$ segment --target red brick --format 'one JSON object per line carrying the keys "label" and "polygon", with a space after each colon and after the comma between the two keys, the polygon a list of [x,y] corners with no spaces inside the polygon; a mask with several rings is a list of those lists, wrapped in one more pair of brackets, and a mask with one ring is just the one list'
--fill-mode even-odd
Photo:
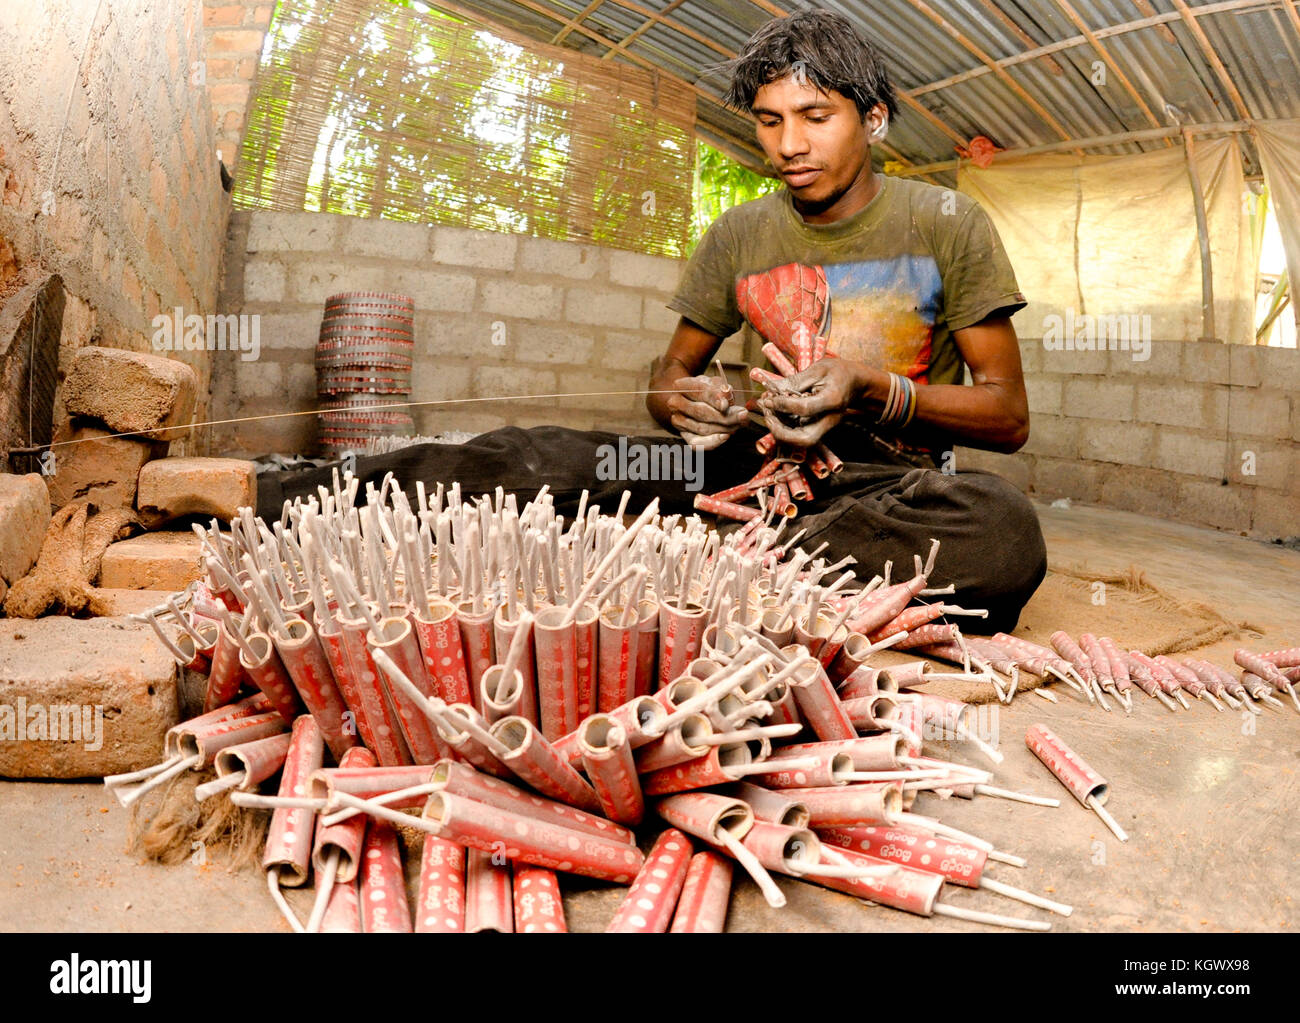
{"label": "red brick", "polygon": [[159,430],[147,436],[155,442],[184,436],[187,432],[183,425],[189,423],[194,411],[198,381],[193,370],[182,362],[150,353],[125,351],[88,345],[78,352],[64,383],[63,400],[69,414],[92,417],[118,432]]}
{"label": "red brick", "polygon": [[251,24],[264,29],[269,26],[273,5],[271,4],[260,4],[254,9],[251,20]]}
{"label": "red brick", "polygon": [[50,521],[50,506],[47,485],[40,474],[17,475],[3,472],[0,476],[0,585],[14,583],[26,575],[35,563]]}
{"label": "red brick", "polygon": [[239,61],[237,72],[239,78],[249,80],[255,77],[259,61],[255,58],[247,58]]}
{"label": "red brick", "polygon": [[227,458],[190,457],[160,459],[145,466],[140,473],[137,505],[143,519],[149,527],[187,515],[214,517],[224,521],[233,518],[242,506],[255,506],[257,489],[255,464],[251,462]]}
{"label": "red brick", "polygon": [[211,50],[215,52],[237,52],[241,53],[260,52],[264,37],[264,32],[253,29],[219,29],[211,33],[208,39]]}
{"label": "red brick", "polygon": [[166,258],[167,247],[163,240],[162,234],[156,221],[152,221],[149,226],[145,242],[146,253],[150,263],[155,270],[163,266]]}
{"label": "red brick", "polygon": [[[136,770],[157,761],[165,732],[179,720],[176,663],[145,624],[102,618],[83,621],[56,615],[33,621],[13,619],[0,623],[0,689],[11,707],[22,697],[29,712],[38,706],[59,716],[57,734],[43,739],[33,735],[30,722],[24,738],[0,743],[0,775],[17,778],[86,778]],[[78,713],[78,725],[91,727],[79,736],[66,715],[69,707]]]}
{"label": "red brick", "polygon": [[140,279],[133,266],[129,262],[123,265],[122,274],[122,292],[129,305],[135,309],[143,309],[143,297]]}
{"label": "red brick", "polygon": [[133,507],[139,470],[165,446],[136,439],[110,436],[110,432],[97,427],[79,426],[72,430],[69,439],[78,442],[55,448],[54,474],[48,478],[50,503],[56,509],[73,500],[85,497],[102,508]]}
{"label": "red brick", "polygon": [[167,176],[159,162],[154,159],[150,169],[150,197],[155,207],[160,211],[164,208],[167,196]]}
{"label": "red brick", "polygon": [[236,61],[232,59],[209,58],[205,61],[207,78],[209,82],[234,77],[236,70]]}
{"label": "red brick", "polygon": [[197,536],[188,530],[183,532],[155,532],[110,544],[101,563],[100,584],[108,588],[176,591],[183,589],[200,576],[201,547]]}
{"label": "red brick", "polygon": [[125,222],[129,232],[138,240],[142,240],[146,236],[148,225],[148,218],[144,207],[134,195],[128,195],[124,203]]}
{"label": "red brick", "polygon": [[241,106],[246,103],[249,93],[249,85],[245,83],[225,83],[214,85],[210,89],[210,95],[212,103],[217,106]]}
{"label": "red brick", "polygon": [[[181,129],[181,136],[185,154],[185,162],[181,164],[182,169],[195,163],[198,153],[198,148],[193,115],[187,111]],[[185,194],[189,194],[188,189]]]}
{"label": "red brick", "polygon": [[205,3],[203,11],[203,26],[208,27],[225,27],[238,26],[242,24],[244,15],[244,5],[233,5],[217,7]]}

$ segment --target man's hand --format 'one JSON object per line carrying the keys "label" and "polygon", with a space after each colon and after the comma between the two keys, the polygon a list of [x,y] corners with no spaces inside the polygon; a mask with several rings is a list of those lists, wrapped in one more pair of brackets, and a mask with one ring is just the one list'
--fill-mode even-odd
{"label": "man's hand", "polygon": [[818,361],[805,370],[785,379],[784,388],[768,390],[757,400],[769,428],[778,441],[802,447],[811,447],[841,421],[846,410],[859,402],[865,391],[870,370],[862,364],[829,356]]}
{"label": "man's hand", "polygon": [[678,378],[672,386],[679,392],[668,397],[666,403],[671,426],[679,431],[683,439],[691,446],[703,450],[713,449],[724,443],[748,417],[746,410],[733,404],[734,396],[732,387],[721,377],[690,376]]}

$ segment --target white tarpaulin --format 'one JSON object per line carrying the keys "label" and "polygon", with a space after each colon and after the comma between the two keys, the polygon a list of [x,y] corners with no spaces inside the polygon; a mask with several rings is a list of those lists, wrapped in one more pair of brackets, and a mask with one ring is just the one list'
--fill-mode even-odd
{"label": "white tarpaulin", "polygon": [[1255,122],[1255,136],[1261,164],[1285,252],[1292,299],[1291,305],[1300,334],[1300,303],[1296,302],[1297,289],[1300,285],[1300,120]]}
{"label": "white tarpaulin", "polygon": [[[1202,335],[1201,263],[1192,191],[1181,140],[1170,147],[1132,156],[1094,157],[1054,154],[999,162],[985,170],[963,165],[958,173],[958,187],[981,203],[997,227],[1029,305],[1014,318],[1017,331],[1022,337],[1041,337],[1063,328],[1072,335],[1087,318],[1121,319],[1149,339],[1199,339]],[[1237,143],[1231,137],[1194,142],[1194,155],[1204,194],[1212,261],[1217,336],[1228,343],[1252,343],[1255,276],[1248,223],[1242,199],[1245,188]]]}

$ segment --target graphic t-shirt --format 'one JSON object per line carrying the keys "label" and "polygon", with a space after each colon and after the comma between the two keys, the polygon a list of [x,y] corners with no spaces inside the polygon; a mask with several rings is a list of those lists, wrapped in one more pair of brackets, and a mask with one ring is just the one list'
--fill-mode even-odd
{"label": "graphic t-shirt", "polygon": [[918,383],[960,384],[964,364],[951,332],[976,324],[998,311],[1008,316],[1026,304],[1000,240],[983,209],[965,194],[912,180],[882,176],[882,188],[866,207],[852,216],[830,224],[807,224],[796,211],[788,188],[732,208],[712,223],[688,263],[670,308],[719,337],[730,336],[746,321],[768,342],[797,331],[826,338],[826,352],[910,377]]}

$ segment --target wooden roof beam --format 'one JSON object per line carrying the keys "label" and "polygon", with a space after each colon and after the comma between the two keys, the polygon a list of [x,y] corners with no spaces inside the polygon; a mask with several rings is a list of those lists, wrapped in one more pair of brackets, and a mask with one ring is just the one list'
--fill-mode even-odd
{"label": "wooden roof beam", "polygon": [[1244,100],[1219,56],[1184,0],[1171,0],[1194,37],[1218,78],[1220,84],[1230,97],[1239,117],[1246,120],[1251,118]]}
{"label": "wooden roof beam", "polygon": [[[1065,15],[1088,40],[1107,67],[1133,99],[1153,127],[1161,126],[1160,122],[1155,116],[1129,79],[1087,24],[1074,8],[1068,0],[1054,0]],[[1166,140],[1167,145],[1173,144]]]}

